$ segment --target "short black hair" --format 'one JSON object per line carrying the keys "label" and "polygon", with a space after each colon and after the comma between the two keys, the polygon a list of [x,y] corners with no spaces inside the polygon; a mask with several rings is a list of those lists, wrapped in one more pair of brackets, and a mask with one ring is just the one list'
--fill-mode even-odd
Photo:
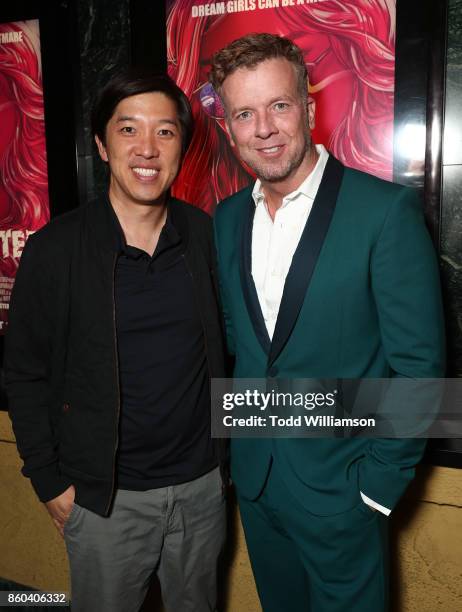
{"label": "short black hair", "polygon": [[98,94],[92,110],[91,122],[93,135],[97,137],[105,144],[106,127],[119,103],[128,97],[146,93],[162,93],[173,101],[176,106],[181,130],[182,146],[182,155],[186,152],[191,141],[193,130],[193,120],[191,108],[188,98],[169,76],[162,74],[153,74],[142,68],[129,68],[114,75]]}

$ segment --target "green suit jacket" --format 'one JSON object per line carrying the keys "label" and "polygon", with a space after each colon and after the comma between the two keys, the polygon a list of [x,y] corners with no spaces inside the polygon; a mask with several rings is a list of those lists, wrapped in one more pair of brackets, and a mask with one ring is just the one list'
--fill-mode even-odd
{"label": "green suit jacket", "polygon": [[[330,156],[312,209],[288,273],[272,343],[267,334],[251,273],[251,243],[254,209],[250,186],[222,202],[217,207],[215,222],[218,263],[229,350],[235,357],[235,378],[386,378],[391,377],[436,378],[444,375],[444,329],[438,269],[434,249],[424,223],[421,204],[415,191],[342,166],[336,159]],[[343,512],[360,502],[360,491],[385,507],[393,509],[412,477],[426,445],[423,439],[314,439],[298,438],[250,439],[232,439],[231,448],[231,474],[240,495],[254,500],[262,490],[272,459],[295,496],[312,514],[327,515]]]}

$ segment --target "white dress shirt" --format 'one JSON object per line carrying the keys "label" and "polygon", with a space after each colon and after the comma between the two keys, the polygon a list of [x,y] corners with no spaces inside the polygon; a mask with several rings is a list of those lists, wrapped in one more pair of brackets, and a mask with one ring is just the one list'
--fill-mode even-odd
{"label": "white dress shirt", "polygon": [[270,218],[260,180],[256,181],[252,194],[256,207],[253,225],[252,238],[252,274],[265,323],[270,339],[272,339],[287,274],[307,220],[311,211],[312,205],[321,181],[325,166],[328,159],[328,153],[322,145],[316,145],[319,157],[315,167],[299,187],[294,191],[283,198],[281,206],[275,213],[274,221]]}
{"label": "white dress shirt", "polygon": [[[319,158],[314,168],[298,188],[283,198],[282,203],[276,212],[273,221],[270,216],[260,180],[256,181],[252,192],[252,196],[256,207],[252,232],[252,274],[265,323],[270,339],[272,340],[287,275],[295,252],[312,208],[313,203],[319,187],[329,155],[323,145],[315,145]],[[363,502],[389,516],[391,510],[373,501],[361,492]]]}

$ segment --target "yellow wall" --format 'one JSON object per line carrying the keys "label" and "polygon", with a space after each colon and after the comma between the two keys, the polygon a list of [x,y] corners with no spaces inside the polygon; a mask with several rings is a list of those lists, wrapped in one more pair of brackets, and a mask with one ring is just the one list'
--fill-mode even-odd
{"label": "yellow wall", "polygon": [[[395,612],[462,612],[462,470],[422,466],[415,481],[397,510],[393,513],[391,554],[392,558],[392,578]],[[17,453],[13,435],[7,415],[0,413],[0,576],[26,585],[51,591],[68,591],[68,568],[64,545],[42,505],[37,501],[28,481],[19,474],[21,463]],[[233,505],[230,518],[229,567],[226,590],[227,612],[259,612],[260,609],[237,511]]]}
{"label": "yellow wall", "polygon": [[22,463],[18,455],[8,416],[0,411],[0,577],[26,585],[50,591],[68,591],[68,566],[64,545],[57,531],[53,526],[46,510],[36,497],[28,480],[20,474]]}

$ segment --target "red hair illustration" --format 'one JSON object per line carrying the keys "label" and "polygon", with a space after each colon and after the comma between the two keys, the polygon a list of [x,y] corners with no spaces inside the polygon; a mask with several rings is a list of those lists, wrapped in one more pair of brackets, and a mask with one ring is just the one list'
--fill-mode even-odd
{"label": "red hair illustration", "polygon": [[0,111],[1,115],[0,146],[0,334],[5,331],[11,290],[23,247],[28,235],[43,226],[49,219],[48,187],[43,100],[38,21],[0,23]]}
{"label": "red hair illustration", "polygon": [[196,131],[181,172],[174,186],[174,194],[212,212],[217,201],[244,187],[253,179],[235,156],[224,131],[223,114],[220,103],[207,81],[210,59],[213,53],[235,39],[250,32],[271,32],[289,37],[302,49],[310,76],[309,92],[316,102],[316,126],[313,132],[313,140],[324,145],[346,165],[391,180],[392,174],[395,24],[395,0],[320,0],[316,3],[284,8],[248,11],[217,16],[192,18],[192,6],[197,5],[197,0],[172,0],[170,4],[167,25],[167,53],[169,73],[190,98],[196,123]]}

